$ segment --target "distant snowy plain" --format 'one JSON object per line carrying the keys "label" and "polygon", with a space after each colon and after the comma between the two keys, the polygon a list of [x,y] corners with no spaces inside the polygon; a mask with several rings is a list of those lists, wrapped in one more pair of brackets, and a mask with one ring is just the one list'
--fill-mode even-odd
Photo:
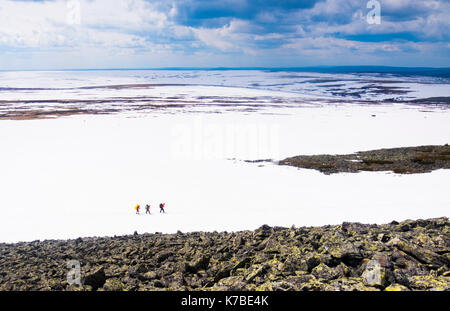
{"label": "distant snowy plain", "polygon": [[[227,231],[254,229],[264,224],[275,226],[312,226],[354,221],[369,223],[384,223],[396,220],[449,216],[450,206],[450,170],[439,170],[424,174],[402,175],[386,172],[369,172],[326,175],[316,171],[276,165],[271,163],[247,163],[242,160],[271,159],[277,160],[300,154],[338,154],[382,148],[450,143],[450,110],[441,108],[379,103],[360,105],[344,103],[324,105],[311,99],[310,104],[288,107],[261,107],[256,111],[232,110],[229,105],[182,110],[172,113],[162,111],[126,112],[108,115],[81,115],[47,119],[25,120],[0,120],[0,242],[7,242],[117,235],[148,232]],[[286,98],[300,97],[308,99],[311,94],[286,89],[252,88],[249,80],[268,80],[252,72],[241,72],[247,76],[244,89],[234,85],[197,85],[154,87],[151,92],[169,96],[181,94],[225,97],[250,96]],[[0,78],[2,85],[10,88],[29,87],[32,80],[40,87],[49,86],[67,87],[69,79],[75,86],[140,83],[150,80],[140,74],[100,79],[89,72],[89,79],[70,73],[64,73],[66,80],[62,82],[51,74],[32,73],[3,74]],[[4,89],[0,94],[0,100],[14,100],[17,96],[30,98],[55,96],[52,91]],[[151,204],[151,215],[136,215],[133,206]],[[148,89],[120,90],[134,96],[147,95]],[[159,213],[159,202],[166,202],[166,214]],[[108,89],[108,98],[118,95]],[[82,96],[101,96],[94,92]],[[196,78],[207,81],[207,77]]]}

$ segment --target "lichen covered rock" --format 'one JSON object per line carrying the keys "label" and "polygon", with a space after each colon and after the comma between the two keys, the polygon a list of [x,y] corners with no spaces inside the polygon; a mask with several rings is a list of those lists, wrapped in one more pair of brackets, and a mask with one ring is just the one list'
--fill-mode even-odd
{"label": "lichen covered rock", "polygon": [[[168,234],[143,234],[103,238],[94,237],[63,241],[58,240],[36,241],[28,243],[0,244],[0,290],[96,290],[119,291],[148,290],[236,290],[315,291],[319,290],[344,291],[450,290],[450,227],[447,217],[423,220],[409,220],[381,225],[369,225],[358,223],[344,223],[340,225],[317,227],[287,228],[263,226],[254,231],[226,232],[199,232]],[[80,285],[68,282],[67,262],[77,260],[80,265]]]}

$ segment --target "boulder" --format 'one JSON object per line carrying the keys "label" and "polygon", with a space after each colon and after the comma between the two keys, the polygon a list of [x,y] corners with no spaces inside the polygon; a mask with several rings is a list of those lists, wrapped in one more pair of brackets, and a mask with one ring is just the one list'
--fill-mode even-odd
{"label": "boulder", "polygon": [[93,290],[97,290],[99,288],[103,287],[106,281],[106,277],[103,266],[101,267],[86,275],[86,276],[84,280],[84,285],[88,285],[92,287]]}
{"label": "boulder", "polygon": [[408,278],[411,286],[411,288],[418,290],[427,290],[442,291],[446,291],[450,290],[450,281],[448,277],[437,276],[430,274],[428,275],[423,275],[413,276]]}
{"label": "boulder", "polygon": [[320,257],[311,253],[309,253],[306,257],[306,262],[307,270],[310,272],[317,266],[321,263],[320,258]]}
{"label": "boulder", "polygon": [[271,227],[265,224],[256,230],[255,235],[256,238],[264,239],[268,237],[272,234],[274,233],[274,229]]}
{"label": "boulder", "polygon": [[168,276],[164,277],[163,281],[166,287],[171,290],[179,290],[187,283],[184,281],[184,277],[182,272],[176,272]]}
{"label": "boulder", "polygon": [[336,278],[339,274],[335,269],[329,267],[325,264],[323,263],[321,263],[313,269],[311,273],[317,278],[320,279],[331,280]]}
{"label": "boulder", "polygon": [[137,277],[142,274],[146,273],[148,270],[147,266],[144,264],[137,264],[133,266],[129,269],[129,275],[132,277]]}
{"label": "boulder", "polygon": [[383,255],[376,255],[373,259],[368,262],[362,275],[363,280],[365,285],[372,286],[383,288],[387,286],[391,283],[393,278],[389,263],[388,259]]}
{"label": "boulder", "polygon": [[324,247],[331,256],[336,259],[343,262],[349,266],[357,266],[361,261],[363,257],[361,253],[357,247],[353,243],[347,242],[343,242],[341,243],[332,244],[324,243]]}
{"label": "boulder", "polygon": [[231,277],[224,278],[222,279],[211,288],[211,290],[228,291],[240,291],[244,290],[248,283],[244,281],[244,277],[242,276],[229,276]]}
{"label": "boulder", "polygon": [[116,278],[110,278],[109,280],[108,278],[103,286],[103,289],[107,291],[122,291],[126,289],[126,287],[125,285],[120,279]]}
{"label": "boulder", "polygon": [[445,256],[437,254],[429,249],[416,245],[405,240],[397,237],[388,242],[389,246],[394,246],[398,249],[412,256],[417,259],[421,262],[429,265],[434,268],[438,268],[444,265],[450,265],[449,259]]}
{"label": "boulder", "polygon": [[260,264],[256,264],[250,267],[250,272],[245,279],[246,282],[249,283],[251,282],[257,277],[263,276],[271,267],[267,264],[262,265]]}
{"label": "boulder", "polygon": [[210,262],[211,256],[204,254],[200,254],[195,257],[190,263],[186,264],[185,269],[185,271],[191,273],[195,273],[200,270],[205,270],[207,269]]}
{"label": "boulder", "polygon": [[170,252],[164,251],[160,253],[159,253],[156,258],[157,263],[160,263],[166,260],[171,256],[172,256],[172,253]]}
{"label": "boulder", "polygon": [[225,278],[230,276],[231,272],[233,269],[233,267],[229,265],[228,265],[224,267],[223,267],[215,274],[214,278],[214,282],[218,282],[220,279]]}
{"label": "boulder", "polygon": [[161,276],[155,271],[149,271],[145,273],[144,273],[143,277],[147,280],[152,280],[157,279]]}
{"label": "boulder", "polygon": [[345,277],[341,278],[335,279],[329,282],[329,286],[326,290],[341,291],[379,291],[379,289],[375,287],[365,285],[362,279],[360,278],[354,277],[346,278],[348,277]]}

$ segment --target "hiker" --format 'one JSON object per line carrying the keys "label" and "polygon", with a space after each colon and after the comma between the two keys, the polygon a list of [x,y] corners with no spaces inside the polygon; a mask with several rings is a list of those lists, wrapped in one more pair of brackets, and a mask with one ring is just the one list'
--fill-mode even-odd
{"label": "hiker", "polygon": [[150,206],[148,203],[145,208],[146,210],[146,214],[151,214],[150,211]]}
{"label": "hiker", "polygon": [[165,213],[164,206],[165,208],[165,203],[161,203],[160,206],[160,213],[163,212],[161,213]]}
{"label": "hiker", "polygon": [[136,213],[137,214],[139,214],[140,206],[138,203],[135,207]]}

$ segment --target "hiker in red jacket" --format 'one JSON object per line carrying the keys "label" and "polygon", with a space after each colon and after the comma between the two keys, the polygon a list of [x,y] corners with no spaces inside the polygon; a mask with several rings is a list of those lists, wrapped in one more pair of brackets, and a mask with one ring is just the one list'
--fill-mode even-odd
{"label": "hiker in red jacket", "polygon": [[150,211],[150,206],[148,203],[145,208],[146,210],[146,214],[151,214]]}

